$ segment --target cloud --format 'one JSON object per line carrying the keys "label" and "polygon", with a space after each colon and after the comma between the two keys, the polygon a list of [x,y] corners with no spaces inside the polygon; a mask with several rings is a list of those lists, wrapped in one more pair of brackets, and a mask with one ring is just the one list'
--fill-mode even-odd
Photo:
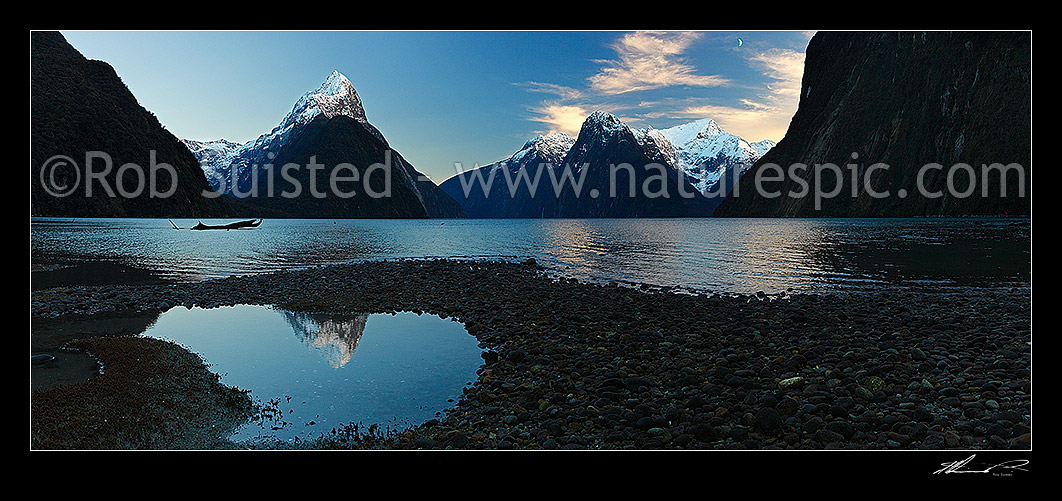
{"label": "cloud", "polygon": [[[783,137],[799,102],[805,54],[796,50],[775,48],[756,50],[748,43],[740,53],[744,55],[744,63],[761,74],[765,83],[750,87],[719,75],[704,75],[682,57],[703,34],[682,32],[635,32],[626,34],[612,45],[618,55],[613,59],[597,60],[601,68],[586,80],[589,85],[584,89],[543,82],[526,82],[521,84],[531,91],[552,95],[530,108],[531,120],[546,125],[550,131],[560,131],[576,136],[587,115],[596,110],[618,114],[622,112],[634,113],[630,120],[638,121],[651,118],[664,120],[713,118],[726,130],[752,141],[767,139],[779,140]],[[662,100],[631,102],[627,93],[663,88],[668,86],[749,88],[747,94],[741,99],[724,103],[702,95],[698,97],[684,90],[685,99],[666,97]]]}
{"label": "cloud", "polygon": [[534,115],[531,120],[549,125],[549,129],[576,135],[586,117],[595,110],[614,112],[623,108],[609,101],[609,97],[641,90],[649,90],[672,86],[688,86],[711,87],[729,85],[729,80],[717,75],[701,75],[681,57],[701,35],[700,33],[676,32],[637,32],[626,34],[611,46],[618,52],[616,59],[596,60],[602,67],[598,72],[587,79],[588,87],[584,90],[556,84],[532,81],[518,84],[534,92],[553,94],[553,98],[543,101],[529,111]]}
{"label": "cloud", "polygon": [[582,98],[585,94],[577,89],[557,84],[537,82],[531,81],[518,84],[528,88],[532,91],[553,94],[564,100],[573,100]]}
{"label": "cloud", "polygon": [[604,66],[599,72],[588,79],[592,90],[607,95],[621,94],[635,91],[648,90],[671,86],[690,86],[711,87],[727,85],[730,81],[718,75],[701,75],[696,73],[696,68],[688,64],[680,57],[700,35],[699,33],[680,32],[676,33],[638,32],[627,34],[612,46],[618,53],[618,60],[599,60]]}
{"label": "cloud", "polygon": [[795,108],[796,102],[792,101],[799,98],[805,58],[804,53],[786,49],[773,49],[756,54],[750,58],[751,63],[762,68],[765,76],[775,81],[767,85],[770,92],[769,98],[777,104],[792,104]]}
{"label": "cloud", "polygon": [[789,122],[796,110],[799,102],[804,63],[804,53],[786,49],[771,49],[754,53],[748,60],[749,64],[760,69],[768,81],[753,97],[741,99],[736,106],[728,106],[711,104],[691,106],[679,112],[680,117],[699,118],[709,117],[715,119],[723,129],[752,141],[763,139],[779,140],[786,132]]}
{"label": "cloud", "polygon": [[549,125],[549,131],[559,131],[573,136],[577,135],[584,120],[592,112],[579,105],[567,105],[553,102],[551,103],[544,103],[532,110],[536,114],[531,120],[543,123]]}

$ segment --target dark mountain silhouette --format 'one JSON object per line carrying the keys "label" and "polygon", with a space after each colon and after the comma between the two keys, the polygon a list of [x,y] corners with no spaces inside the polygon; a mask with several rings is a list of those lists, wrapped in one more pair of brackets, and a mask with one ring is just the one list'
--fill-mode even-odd
{"label": "dark mountain silhouette", "polygon": [[[750,168],[734,192],[714,211],[717,216],[883,217],[997,215],[1029,215],[1031,207],[1031,41],[1029,32],[818,32],[807,47],[799,106],[783,139]],[[816,208],[814,164],[834,164],[842,170],[841,185],[837,191],[834,172],[822,171],[820,195],[839,191],[837,196],[820,198]],[[754,184],[758,174],[765,179],[787,170],[796,163],[810,166],[781,181]],[[972,172],[979,183],[971,188],[967,182]],[[888,165],[867,175],[870,165]],[[812,191],[806,196],[788,196],[804,192],[803,183]],[[856,181],[853,185],[850,165],[855,165]],[[863,187],[867,178],[874,193]],[[951,188],[946,179],[953,171]],[[871,196],[888,192],[888,197]]]}
{"label": "dark mountain silhouette", "polygon": [[197,157],[209,180],[219,190],[250,207],[292,217],[409,218],[438,217],[463,217],[464,213],[460,205],[389,146],[383,134],[368,121],[361,100],[350,81],[335,70],[320,87],[303,95],[276,128],[252,141],[242,144],[221,140],[207,142],[183,140]]}
{"label": "dark mountain silhouette", "polygon": [[675,154],[670,142],[656,130],[634,130],[613,115],[596,111],[584,121],[577,139],[563,160],[563,166],[571,176],[558,193],[556,213],[557,217],[698,217],[710,215],[711,211],[707,198],[691,185],[684,174],[675,165]]}
{"label": "dark mountain silhouette", "polygon": [[440,184],[440,188],[461,204],[467,216],[474,218],[525,218],[556,217],[557,201],[552,185],[551,176],[559,178],[559,167],[575,139],[565,134],[556,132],[537,137],[527,142],[522,148],[507,159],[453,176]]}
{"label": "dark mountain silhouette", "polygon": [[[423,218],[428,217],[458,217],[463,214],[458,204],[443,193],[444,198],[422,195],[439,189],[428,181],[418,180],[419,174],[396,152],[391,150],[361,123],[346,116],[325,117],[319,116],[294,131],[272,160],[275,167],[272,192],[266,181],[267,172],[259,172],[258,189],[242,199],[248,204],[268,208],[295,217]],[[309,166],[312,162],[324,166],[319,169],[298,168],[289,170],[291,182],[282,178],[278,168],[287,164]],[[332,169],[341,164],[349,164],[351,169],[341,169],[335,179],[348,178],[357,180],[337,181],[334,192],[331,183]],[[301,192],[295,197],[286,197],[285,193],[294,193],[297,189]],[[314,191],[325,196],[315,196]]]}
{"label": "dark mountain silhouette", "polygon": [[[143,108],[111,67],[105,62],[87,59],[67,42],[59,32],[31,32],[31,216],[95,217],[225,217],[233,214],[230,204],[226,199],[203,196],[204,191],[212,191],[196,159],[181,142],[164,128],[153,114]],[[92,163],[92,172],[103,173],[106,158],[110,159],[110,171],[99,179],[91,179],[91,196],[86,196],[86,184],[90,182],[85,163],[87,152],[102,152]],[[165,170],[157,170],[155,189],[156,197],[151,197],[150,170],[153,152],[155,166],[171,165],[176,179]],[[79,169],[60,168],[54,159],[61,155],[75,163]],[[141,166],[142,177],[133,169],[120,170],[125,163]],[[77,188],[68,193],[58,187]]]}
{"label": "dark mountain silhouette", "polygon": [[441,188],[461,203],[469,217],[517,218],[688,217],[710,215],[713,204],[690,183],[690,179],[677,166],[676,154],[670,140],[654,129],[634,130],[610,113],[596,112],[585,119],[576,140],[558,132],[534,138],[508,159],[453,176],[441,184]]}

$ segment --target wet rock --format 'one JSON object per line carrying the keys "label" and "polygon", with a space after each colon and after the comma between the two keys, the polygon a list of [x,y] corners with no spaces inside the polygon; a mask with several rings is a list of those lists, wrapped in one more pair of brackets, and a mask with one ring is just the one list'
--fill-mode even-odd
{"label": "wet rock", "polygon": [[815,440],[823,444],[833,444],[842,442],[844,439],[843,435],[836,432],[825,429],[820,429],[814,434]]}
{"label": "wet rock", "polygon": [[718,434],[712,425],[701,423],[691,427],[690,431],[693,435],[695,439],[701,442],[715,442],[718,438]]}
{"label": "wet rock", "polygon": [[656,439],[664,443],[670,442],[672,438],[670,431],[665,428],[658,427],[654,427],[647,430],[646,433],[650,438]]}
{"label": "wet rock", "polygon": [[789,397],[785,397],[777,403],[775,407],[778,412],[783,415],[787,416],[791,416],[796,414],[798,410],[799,403],[794,399]]}
{"label": "wet rock", "polygon": [[766,407],[758,410],[755,415],[755,426],[758,431],[765,433],[773,433],[782,427],[783,423],[781,416],[778,411],[773,408]]}
{"label": "wet rock", "polygon": [[[1029,303],[1027,290],[974,290],[948,295],[920,295],[903,291],[863,295],[798,294],[763,302],[740,297],[607,287],[548,276],[537,268],[511,263],[477,262],[473,270],[467,263],[444,260],[412,260],[348,265],[173,286],[77,287],[33,293],[33,328],[48,318],[63,320],[74,312],[117,311],[149,305],[202,305],[265,304],[312,311],[421,311],[458,317],[485,348],[480,378],[435,424],[362,447],[538,448],[811,447],[887,448],[889,440],[905,448],[986,446],[993,435],[1012,447],[1029,433],[1030,391]],[[1006,365],[995,363],[1004,350],[1012,353]],[[847,320],[838,326],[841,309]]]}

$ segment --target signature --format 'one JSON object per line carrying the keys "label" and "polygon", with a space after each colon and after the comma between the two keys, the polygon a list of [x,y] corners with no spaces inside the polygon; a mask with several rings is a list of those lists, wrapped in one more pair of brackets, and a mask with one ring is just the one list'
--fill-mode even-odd
{"label": "signature", "polygon": [[[1010,470],[1029,471],[1021,467],[1028,465],[1029,461],[1024,459],[1006,461],[980,470],[976,469],[964,469],[974,459],[976,455],[972,455],[969,457],[960,461],[941,463],[942,468],[934,472],[934,474],[969,473],[991,473],[993,469],[1004,470]],[[1006,472],[1001,473],[997,472],[996,475],[1010,475]]]}

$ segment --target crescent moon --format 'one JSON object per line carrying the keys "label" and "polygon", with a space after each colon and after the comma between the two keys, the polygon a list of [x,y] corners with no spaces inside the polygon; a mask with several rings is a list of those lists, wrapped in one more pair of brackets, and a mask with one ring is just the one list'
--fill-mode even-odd
{"label": "crescent moon", "polygon": [[738,38],[737,41],[738,41],[738,45],[739,47],[742,46],[742,39]]}

